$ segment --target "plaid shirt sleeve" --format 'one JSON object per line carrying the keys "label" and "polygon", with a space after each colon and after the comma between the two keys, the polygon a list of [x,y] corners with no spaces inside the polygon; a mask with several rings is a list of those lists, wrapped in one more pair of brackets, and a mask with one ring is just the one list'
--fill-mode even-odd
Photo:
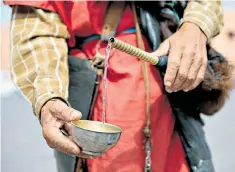
{"label": "plaid shirt sleeve", "polygon": [[191,0],[193,1],[189,1],[187,6],[184,12],[183,20],[182,23],[187,22],[191,22],[195,24],[200,27],[200,28],[208,38],[208,41],[212,38],[219,34],[220,31],[223,24],[223,16],[221,2],[220,0],[215,1],[209,0],[198,1],[196,0]]}
{"label": "plaid shirt sleeve", "polygon": [[39,117],[42,106],[50,99],[55,98],[59,98],[67,102],[68,92],[68,66],[67,58],[68,50],[66,40],[69,36],[66,26],[62,22],[58,14],[51,12],[43,11],[43,10],[25,6],[14,6],[13,11],[11,25],[11,75],[12,79],[26,98],[32,105],[36,116]]}

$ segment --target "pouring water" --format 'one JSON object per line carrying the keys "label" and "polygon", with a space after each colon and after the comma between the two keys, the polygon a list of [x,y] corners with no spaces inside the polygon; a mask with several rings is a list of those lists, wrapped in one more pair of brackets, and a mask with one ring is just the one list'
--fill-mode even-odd
{"label": "pouring water", "polygon": [[103,124],[105,123],[106,111],[106,104],[107,88],[107,76],[108,62],[110,54],[111,47],[109,44],[106,49],[106,53],[104,65],[104,75],[103,79],[104,83],[104,92],[102,98],[102,120]]}

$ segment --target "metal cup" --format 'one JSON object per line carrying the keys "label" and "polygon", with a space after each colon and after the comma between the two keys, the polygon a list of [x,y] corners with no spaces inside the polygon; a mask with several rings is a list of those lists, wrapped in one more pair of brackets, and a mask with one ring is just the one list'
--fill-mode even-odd
{"label": "metal cup", "polygon": [[119,140],[122,130],[120,127],[110,124],[97,121],[83,120],[79,120],[77,121],[73,121],[72,124],[72,137],[73,135],[75,141],[82,150],[82,153],[92,156],[98,156],[102,155],[111,148],[116,145]]}

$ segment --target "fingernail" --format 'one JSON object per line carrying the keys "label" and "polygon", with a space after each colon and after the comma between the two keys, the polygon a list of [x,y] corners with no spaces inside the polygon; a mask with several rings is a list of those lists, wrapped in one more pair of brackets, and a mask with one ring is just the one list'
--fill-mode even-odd
{"label": "fingernail", "polygon": [[171,87],[171,82],[168,81],[164,84],[169,87],[170,85]]}
{"label": "fingernail", "polygon": [[188,89],[185,89],[184,92],[188,92]]}
{"label": "fingernail", "polygon": [[172,93],[172,90],[167,89],[165,90],[169,93]]}
{"label": "fingernail", "polygon": [[82,116],[81,112],[75,110],[73,111],[71,116],[72,120],[80,120]]}

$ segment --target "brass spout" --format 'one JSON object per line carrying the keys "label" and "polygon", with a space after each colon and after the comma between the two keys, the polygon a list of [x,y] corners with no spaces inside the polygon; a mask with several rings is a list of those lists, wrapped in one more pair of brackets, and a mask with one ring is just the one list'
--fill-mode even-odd
{"label": "brass spout", "polygon": [[135,56],[140,59],[150,63],[153,65],[157,65],[159,61],[159,58],[155,56],[154,56],[151,54],[140,49],[129,44],[115,38],[111,38],[109,41],[109,45],[113,48],[115,48],[119,50],[129,54]]}

